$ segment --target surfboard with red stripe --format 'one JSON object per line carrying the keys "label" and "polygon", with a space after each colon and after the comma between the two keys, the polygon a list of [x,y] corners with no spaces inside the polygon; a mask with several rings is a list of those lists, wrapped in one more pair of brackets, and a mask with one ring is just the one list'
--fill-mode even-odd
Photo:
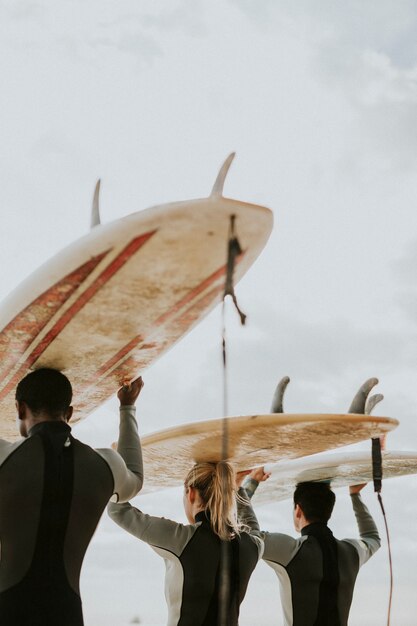
{"label": "surfboard with red stripe", "polygon": [[267,208],[223,197],[221,189],[232,158],[228,158],[220,173],[209,198],[166,204],[135,213],[109,224],[96,226],[90,233],[67,247],[37,270],[15,289],[0,307],[0,436],[10,438],[16,435],[14,397],[16,384],[28,371],[41,367],[53,367],[65,372],[74,387],[74,422],[85,417],[111,396],[122,382],[138,375],[178,341],[220,301],[224,290],[228,233],[231,215],[235,215],[236,230],[243,251],[236,264],[235,281],[240,280],[266,244],[272,228],[272,212]]}

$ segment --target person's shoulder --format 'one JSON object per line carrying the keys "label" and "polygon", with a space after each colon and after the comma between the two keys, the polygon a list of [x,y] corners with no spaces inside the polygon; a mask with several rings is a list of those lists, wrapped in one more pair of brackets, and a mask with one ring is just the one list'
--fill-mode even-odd
{"label": "person's shoulder", "polygon": [[100,462],[105,462],[112,468],[121,464],[123,464],[123,461],[118,453],[114,450],[110,448],[94,448],[87,444],[76,438],[72,437],[72,444],[75,448],[76,454],[84,458],[89,458],[93,461],[95,459]]}

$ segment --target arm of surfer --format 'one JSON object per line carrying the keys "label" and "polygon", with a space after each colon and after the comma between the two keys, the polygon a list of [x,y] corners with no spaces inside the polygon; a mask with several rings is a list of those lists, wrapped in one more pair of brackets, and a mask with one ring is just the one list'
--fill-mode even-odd
{"label": "arm of surfer", "polygon": [[248,496],[245,489],[241,486],[244,479],[247,476],[252,472],[248,471],[237,472],[236,477],[237,501],[237,510],[239,522],[252,533],[259,535],[260,533],[260,527],[255,513],[252,507]]}
{"label": "arm of surfer", "polygon": [[380,548],[381,542],[377,527],[369,511],[363,502],[360,493],[367,483],[359,485],[351,486],[349,490],[351,496],[353,508],[357,522],[361,541],[355,541],[355,546],[358,551],[361,566]]}
{"label": "arm of surfer", "polygon": [[168,551],[179,556],[197,528],[195,525],[184,525],[165,518],[147,515],[129,503],[125,503],[117,504],[110,502],[107,509],[108,513],[112,520],[129,533],[147,543],[153,547]]}
{"label": "arm of surfer", "polygon": [[118,452],[125,462],[128,469],[140,479],[143,484],[143,466],[141,448],[138,432],[138,428],[135,416],[136,410],[135,403],[144,385],[142,377],[139,377],[129,385],[125,385],[120,388],[117,395],[120,402],[120,412],[119,435],[117,447]]}
{"label": "arm of surfer", "polygon": [[112,450],[106,449],[97,450],[110,466],[114,480],[114,492],[119,502],[126,502],[137,494],[142,487],[144,477],[141,447],[135,415],[136,411],[135,403],[144,385],[141,376],[129,385],[125,385],[118,390],[118,396],[120,403],[120,412],[119,435],[117,446],[117,453]]}
{"label": "arm of surfer", "polygon": [[248,498],[251,499],[255,492],[260,482],[267,480],[271,474],[270,472],[265,472],[265,467],[260,467],[252,470],[247,477],[243,485],[243,487],[245,490]]}
{"label": "arm of surfer", "polygon": [[[250,500],[259,483],[265,481],[270,475],[270,473],[265,472],[263,467],[250,471],[238,472],[236,476],[236,485],[238,489],[237,505],[238,517],[241,523],[249,528],[251,532],[260,536],[261,536],[261,533],[258,521],[255,513],[252,507]],[[245,476],[246,479],[242,488],[241,485]],[[251,487],[253,483],[256,485],[253,489]]]}
{"label": "arm of surfer", "polygon": [[243,501],[238,500],[238,516],[240,521],[251,529],[251,534],[260,537],[264,544],[263,559],[286,566],[292,559],[299,548],[298,541],[288,535],[280,533],[272,533],[259,530],[259,524],[250,502],[250,499],[253,495],[260,482],[264,482],[269,478],[271,474],[265,471],[264,467],[254,469],[250,472],[244,483],[244,487],[239,490],[238,495]]}

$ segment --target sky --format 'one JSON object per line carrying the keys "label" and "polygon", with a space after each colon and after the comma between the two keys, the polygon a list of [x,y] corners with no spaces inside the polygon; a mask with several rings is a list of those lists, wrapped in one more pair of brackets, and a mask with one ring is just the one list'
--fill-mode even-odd
{"label": "sky", "polygon": [[[266,205],[274,211],[275,226],[267,247],[236,290],[249,321],[242,329],[232,311],[228,317],[230,415],[268,412],[276,383],[284,374],[292,377],[285,401],[287,412],[344,412],[362,381],[375,375],[385,399],[378,412],[401,420],[400,427],[387,437],[389,450],[416,450],[417,270],[417,7],[415,1],[371,0],[367,2],[243,0],[151,0],[96,1],[0,0],[0,182],[2,210],[0,296],[4,297],[36,267],[89,230],[91,197],[97,177],[102,179],[102,220],[108,222],[149,206],[208,195],[222,161],[232,151],[238,152],[224,187],[226,196]],[[86,626],[123,626],[135,623],[163,626],[167,617],[163,595],[163,561],[146,546],[125,534],[104,515],[87,555],[81,580]],[[219,308],[144,374],[145,388],[137,407],[142,434],[168,426],[222,415]],[[391,533],[395,581],[392,623],[410,626],[415,622],[417,479],[411,477],[384,483],[383,494]],[[380,626],[385,620],[388,597],[388,559],[385,545],[359,573],[349,622],[354,626]],[[282,624],[277,581],[273,572],[262,562],[254,574],[241,613],[241,626]],[[74,429],[74,434],[93,446],[109,445],[117,436],[117,403],[112,400]],[[146,511],[184,521],[179,491],[138,496],[136,504]],[[264,529],[292,533],[290,502],[259,507],[259,517]],[[340,489],[331,527],[338,538],[357,535],[347,493]],[[382,532],[384,525],[370,486],[363,494]]]}

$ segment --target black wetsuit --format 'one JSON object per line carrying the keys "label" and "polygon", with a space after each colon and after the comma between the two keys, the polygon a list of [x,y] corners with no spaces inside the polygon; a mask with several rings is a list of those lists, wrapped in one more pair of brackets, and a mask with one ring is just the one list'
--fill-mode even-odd
{"label": "black wetsuit", "polygon": [[142,486],[143,474],[138,448],[139,444],[133,407],[124,407],[121,411],[119,450],[122,456],[110,449],[95,450],[72,437],[70,427],[64,422],[43,422],[31,428],[28,438],[13,444],[0,440],[0,534],[1,548],[0,571],[0,626],[83,626],[81,599],[79,595],[79,576],[84,555],[104,508],[113,494],[123,501],[135,495]]}
{"label": "black wetsuit", "polygon": [[[304,527],[298,539],[285,534],[261,532],[265,545],[263,560],[275,570],[279,580],[285,626],[347,626],[349,612],[355,583],[359,568],[380,548],[380,540],[377,528],[368,510],[362,501],[359,493],[351,496],[352,503],[359,530],[360,539],[336,539],[325,523],[313,523]],[[247,502],[241,511],[242,520],[255,530],[260,530],[254,513],[248,517],[249,506]],[[242,496],[252,497],[258,485],[257,481],[249,478],[241,491]]]}
{"label": "black wetsuit", "polygon": [[146,542],[164,559],[166,568],[165,593],[168,606],[168,626],[219,626],[219,600],[221,568],[220,562],[222,551],[226,552],[226,558],[229,564],[227,577],[229,588],[227,603],[227,626],[237,626],[240,605],[245,595],[250,576],[262,554],[263,543],[258,536],[243,532],[231,541],[222,542],[212,530],[210,523],[203,511],[196,515],[194,524],[183,525],[167,519],[147,515],[129,504],[111,504],[108,508],[109,515],[118,524],[133,535]]}

